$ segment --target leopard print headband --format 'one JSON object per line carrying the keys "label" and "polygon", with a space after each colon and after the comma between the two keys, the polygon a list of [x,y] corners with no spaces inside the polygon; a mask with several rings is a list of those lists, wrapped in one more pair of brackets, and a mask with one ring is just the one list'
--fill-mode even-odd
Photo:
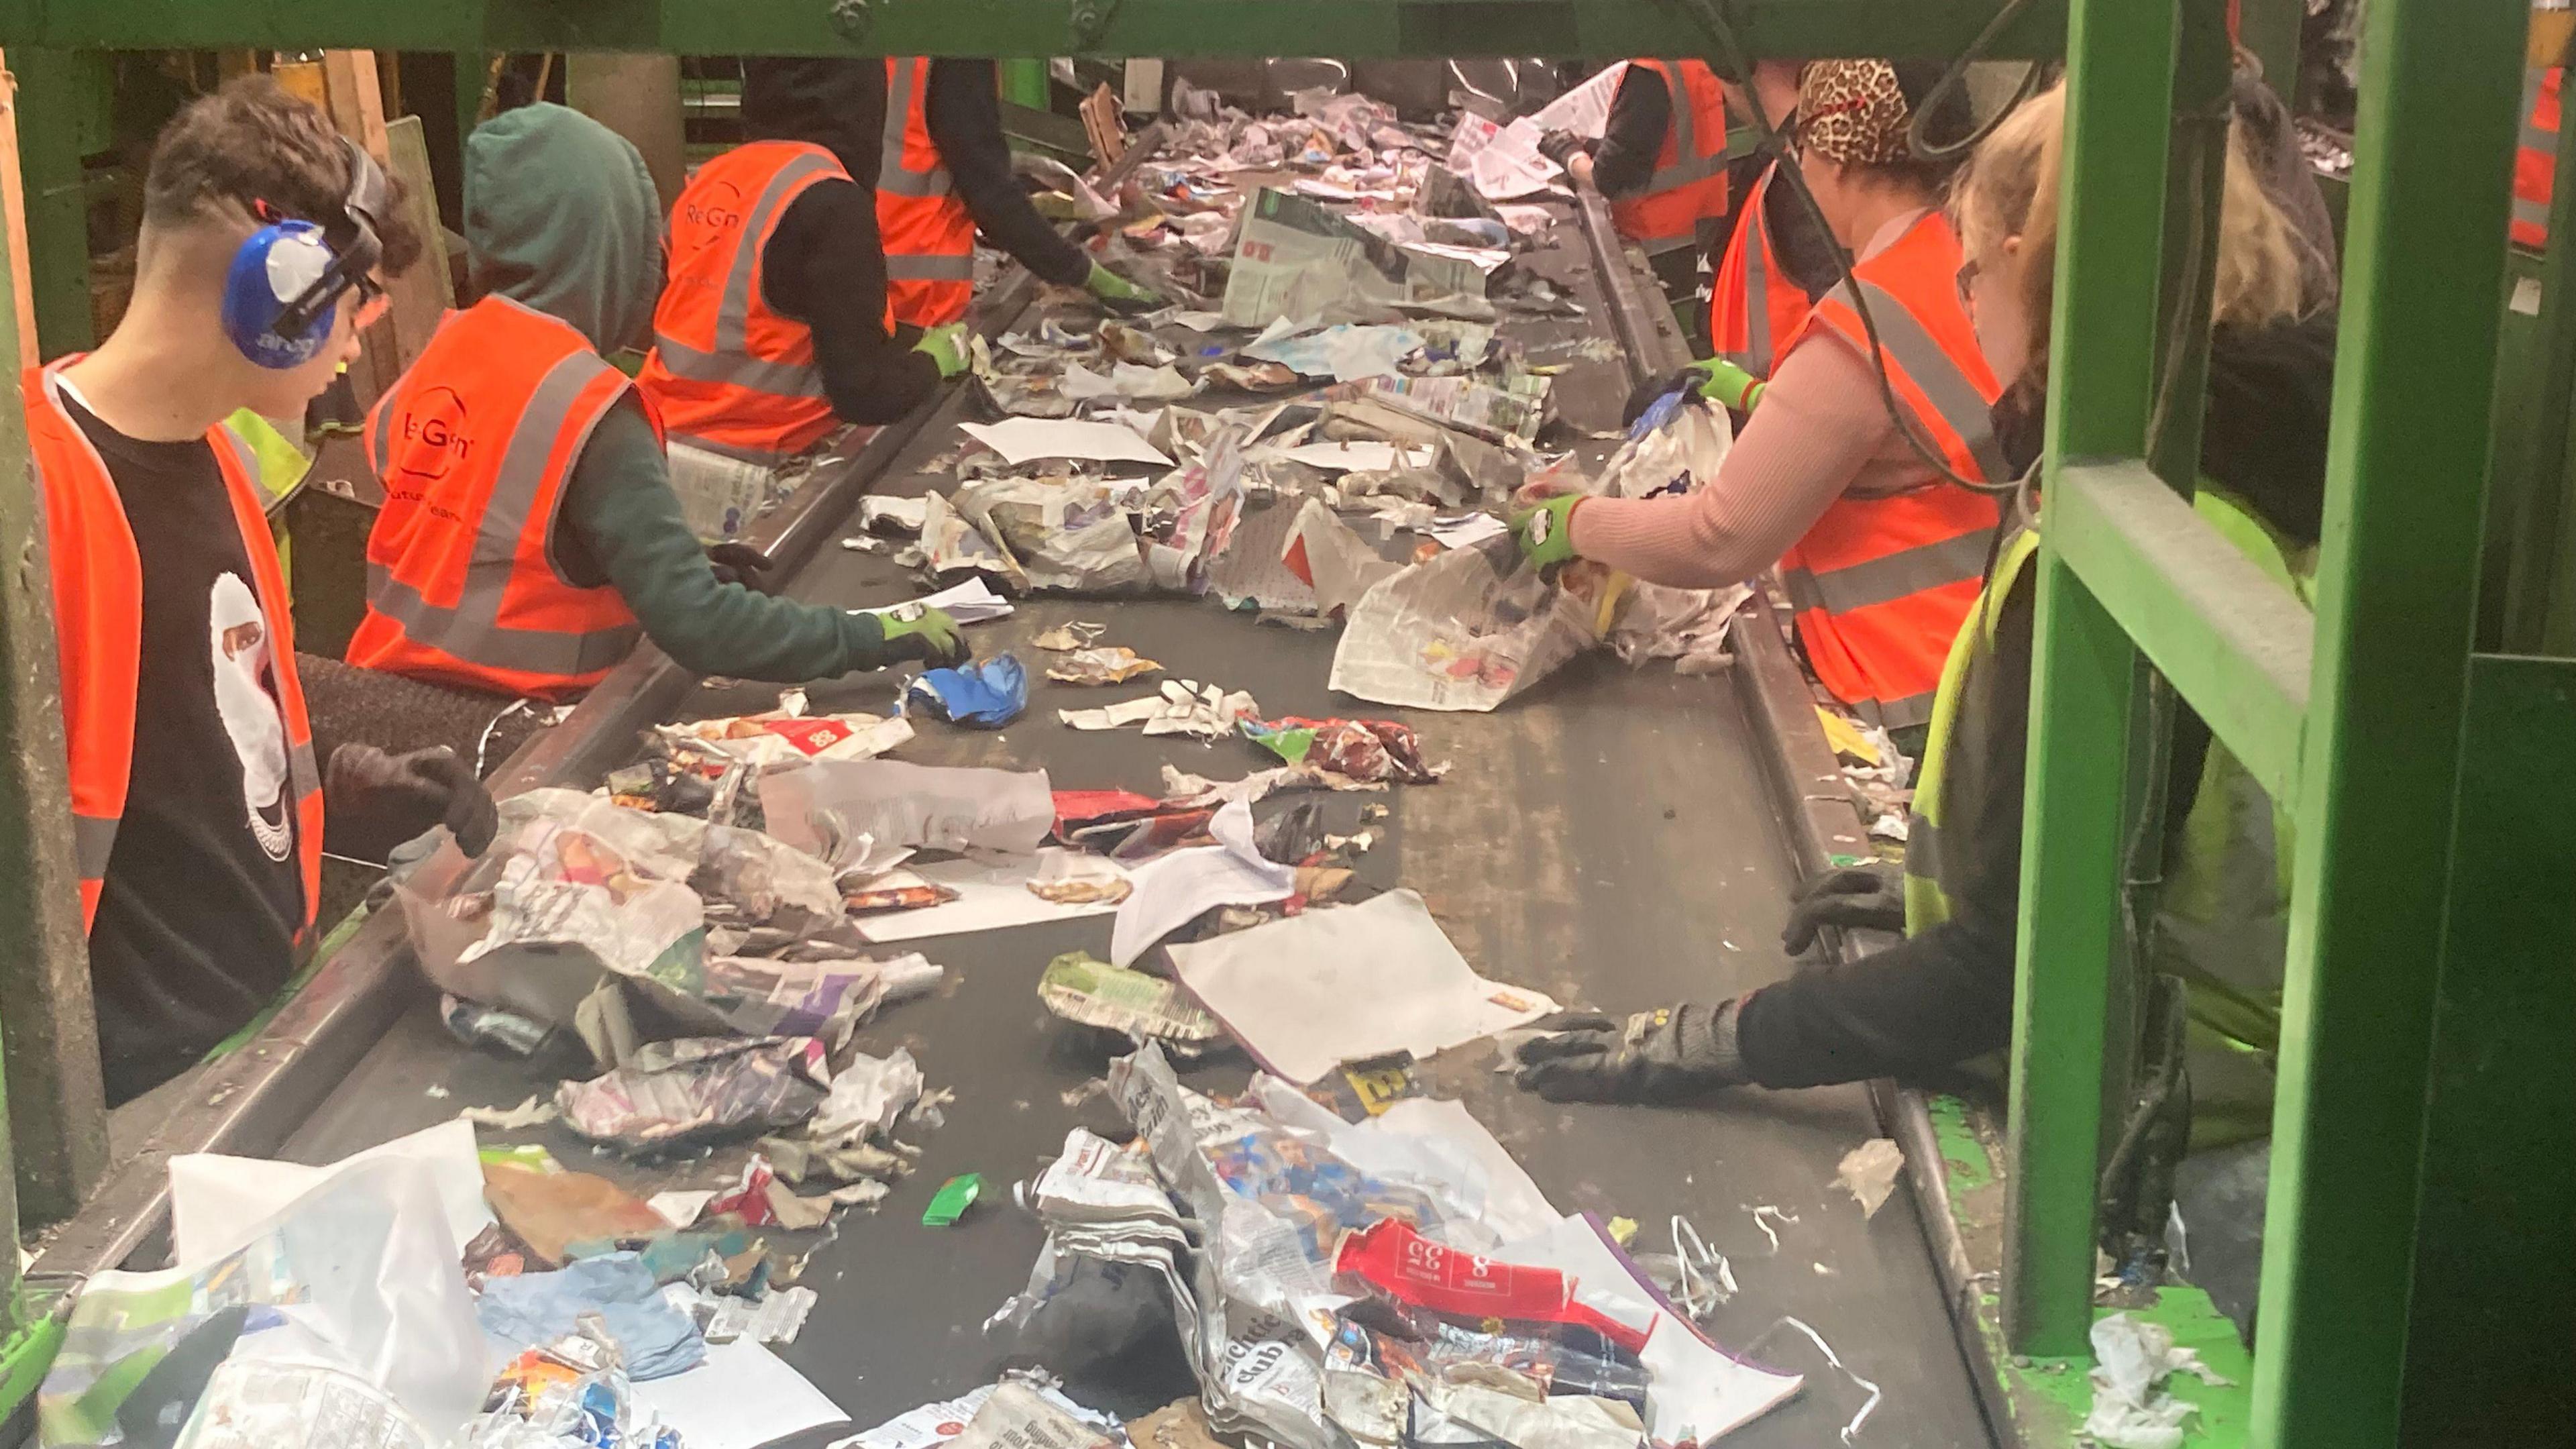
{"label": "leopard print headband", "polygon": [[1828,60],[1808,64],[1801,78],[1797,133],[1800,144],[1829,159],[1854,165],[1886,165],[1909,158],[1907,132],[1912,116],[1892,65],[1883,60]]}

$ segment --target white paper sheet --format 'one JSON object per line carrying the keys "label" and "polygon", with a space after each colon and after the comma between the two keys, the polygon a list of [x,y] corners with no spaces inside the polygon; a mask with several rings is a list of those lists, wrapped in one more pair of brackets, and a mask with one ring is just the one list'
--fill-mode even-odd
{"label": "white paper sheet", "polygon": [[1308,443],[1279,451],[1281,457],[1329,472],[1384,471],[1400,467],[1426,467],[1432,462],[1434,450],[1427,448],[1406,449],[1389,442],[1360,440]]}
{"label": "white paper sheet", "polygon": [[1115,423],[1014,417],[995,424],[961,424],[961,431],[998,452],[1012,467],[1039,459],[1059,459],[1141,463],[1170,468],[1172,460],[1129,428]]}
{"label": "white paper sheet", "polygon": [[1501,519],[1489,513],[1475,512],[1435,519],[1430,533],[1443,547],[1452,549],[1472,546],[1485,540],[1507,534],[1511,529]]}
{"label": "white paper sheet", "polygon": [[1135,889],[1118,908],[1111,951],[1112,964],[1127,966],[1159,940],[1207,910],[1225,905],[1255,905],[1283,899],[1294,893],[1295,869],[1263,859],[1253,844],[1253,817],[1248,803],[1236,802],[1217,810],[1208,828],[1219,844],[1174,851],[1131,871]]}
{"label": "white paper sheet", "polygon": [[1540,1236],[1503,1246],[1495,1255],[1500,1261],[1558,1268],[1575,1275],[1577,1299],[1622,1323],[1648,1331],[1641,1357],[1651,1376],[1646,1418],[1656,1444],[1705,1444],[1774,1408],[1801,1389],[1803,1377],[1765,1369],[1730,1356],[1683,1319],[1662,1311],[1644,1277],[1589,1216],[1569,1217]]}
{"label": "white paper sheet", "polygon": [[1302,1086],[1317,1080],[1338,1064],[1404,1050],[1424,1059],[1450,1047],[1526,1024],[1558,1008],[1546,994],[1478,977],[1442,931],[1417,893],[1398,889],[1354,907],[1316,909],[1279,921],[1169,950],[1178,976],[1268,1069]]}
{"label": "white paper sheet", "polygon": [[[1010,600],[993,590],[983,578],[978,576],[948,589],[911,601],[946,611],[960,624],[986,622],[1010,616],[1016,609]],[[885,614],[906,605],[897,604],[852,611]]]}
{"label": "white paper sheet", "polygon": [[169,1160],[174,1265],[191,1270],[238,1246],[248,1232],[333,1175],[357,1164],[398,1157],[424,1165],[436,1181],[450,1232],[460,1248],[495,1220],[483,1196],[482,1172],[472,1123],[455,1119],[360,1152],[328,1167],[214,1154],[182,1154]]}
{"label": "white paper sheet", "polygon": [[1608,117],[1618,88],[1629,63],[1622,61],[1609,66],[1585,82],[1546,105],[1530,119],[1543,131],[1563,131],[1596,141],[1605,135]]}
{"label": "white paper sheet", "polygon": [[[929,882],[958,891],[958,899],[930,907],[858,917],[852,924],[870,942],[888,943],[1103,914],[1116,909],[1115,903],[1055,904],[1027,889],[1027,883],[1038,875],[1039,859],[1034,855],[989,855],[980,852],[945,861],[913,861],[910,868]],[[1113,871],[1117,867],[1104,860],[1099,863]]]}
{"label": "white paper sheet", "polygon": [[747,1338],[709,1346],[705,1361],[684,1373],[633,1384],[636,1401],[681,1435],[687,1449],[750,1449],[793,1434],[849,1422],[846,1415],[806,1379],[760,1343]]}

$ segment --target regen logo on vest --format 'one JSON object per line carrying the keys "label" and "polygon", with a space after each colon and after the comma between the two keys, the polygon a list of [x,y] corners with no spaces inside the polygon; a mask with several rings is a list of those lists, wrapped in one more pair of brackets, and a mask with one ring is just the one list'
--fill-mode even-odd
{"label": "regen logo on vest", "polygon": [[399,418],[399,436],[405,446],[398,450],[396,471],[426,478],[443,477],[452,467],[468,458],[472,442],[467,424],[467,410],[460,396],[452,388],[437,386],[426,389],[405,407]]}
{"label": "regen logo on vest", "polygon": [[742,201],[740,189],[730,182],[716,181],[709,185],[703,198],[693,200],[684,196],[678,211],[689,224],[716,232],[727,232],[738,228],[743,224]]}

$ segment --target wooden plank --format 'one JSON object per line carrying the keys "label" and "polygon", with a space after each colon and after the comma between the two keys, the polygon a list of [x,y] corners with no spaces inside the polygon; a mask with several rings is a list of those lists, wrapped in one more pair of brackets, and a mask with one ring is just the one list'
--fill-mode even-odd
{"label": "wooden plank", "polygon": [[389,319],[395,343],[393,375],[398,376],[426,345],[444,313],[456,304],[453,279],[448,266],[429,165],[424,122],[418,116],[403,116],[386,127],[391,160],[390,173],[406,192],[402,211],[423,240],[423,251],[410,267],[385,279],[391,305]]}
{"label": "wooden plank", "polygon": [[1095,160],[1103,168],[1115,165],[1124,153],[1127,141],[1118,99],[1109,86],[1104,82],[1081,103],[1079,109]]}
{"label": "wooden plank", "polygon": [[34,311],[32,274],[27,231],[27,208],[19,156],[15,79],[7,74],[5,54],[0,58],[0,129],[0,208],[5,208],[8,267],[16,326],[18,368],[36,366],[41,356]]}
{"label": "wooden plank", "polygon": [[[380,165],[388,165],[387,138],[380,83],[373,51],[325,50],[322,62],[326,110],[338,132],[361,145]],[[368,408],[390,388],[401,373],[402,359],[400,343],[390,317],[369,328],[362,338],[362,356],[349,370],[358,405]]]}

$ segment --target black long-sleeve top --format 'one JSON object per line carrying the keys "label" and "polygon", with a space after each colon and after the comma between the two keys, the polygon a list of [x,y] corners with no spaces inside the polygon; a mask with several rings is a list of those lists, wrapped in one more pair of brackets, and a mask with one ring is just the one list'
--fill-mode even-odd
{"label": "black long-sleeve top", "polygon": [[956,193],[986,237],[1045,281],[1067,286],[1081,285],[1089,276],[1090,260],[1035,209],[1013,171],[1011,154],[1001,124],[996,66],[993,60],[946,58],[930,63],[924,118]]}

